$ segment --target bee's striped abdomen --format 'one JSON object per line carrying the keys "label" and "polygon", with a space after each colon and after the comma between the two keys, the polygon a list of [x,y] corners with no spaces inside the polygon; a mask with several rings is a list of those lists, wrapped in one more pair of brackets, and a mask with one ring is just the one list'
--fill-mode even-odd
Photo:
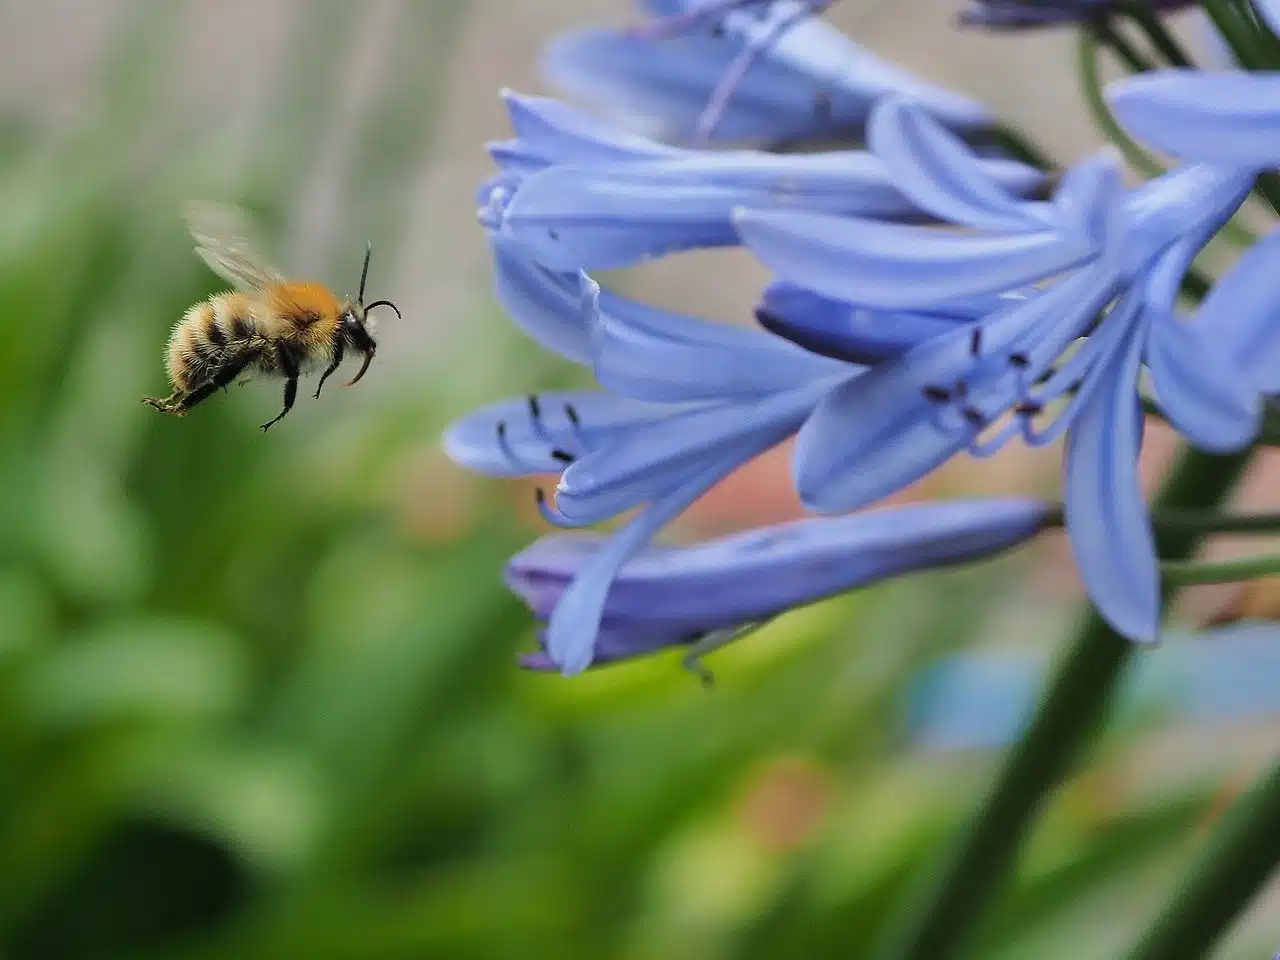
{"label": "bee's striped abdomen", "polygon": [[175,328],[170,340],[167,360],[170,379],[176,389],[189,392],[216,378],[220,371],[243,356],[259,339],[251,301],[241,293],[229,293],[214,297],[190,308]]}

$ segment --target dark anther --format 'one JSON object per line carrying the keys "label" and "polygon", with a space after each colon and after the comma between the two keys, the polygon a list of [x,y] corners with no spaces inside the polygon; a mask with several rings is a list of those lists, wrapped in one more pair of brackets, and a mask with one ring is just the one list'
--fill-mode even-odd
{"label": "dark anther", "polygon": [[548,229],[547,233],[549,238],[554,241],[558,241],[559,237],[558,232],[554,229]]}
{"label": "dark anther", "polygon": [[552,458],[560,462],[568,464],[573,463],[576,458],[571,454],[561,449],[556,448],[549,451]]}
{"label": "dark anther", "polygon": [[968,422],[977,427],[985,427],[987,422],[983,413],[978,409],[971,407],[965,407],[962,411],[963,415]]}
{"label": "dark anther", "polygon": [[945,403],[950,401],[951,397],[950,392],[943,388],[931,385],[923,388],[922,393],[927,400],[937,403]]}
{"label": "dark anther", "polygon": [[536,395],[529,395],[527,399],[530,416],[535,420],[539,419],[541,415],[541,409],[539,401]]}
{"label": "dark anther", "polygon": [[505,421],[499,421],[496,426],[496,432],[500,441],[504,441],[506,436],[506,429],[507,429]]}
{"label": "dark anther", "polygon": [[535,500],[540,505],[544,504],[546,500],[546,496],[542,488],[540,487],[535,488]]}
{"label": "dark anther", "polygon": [[725,29],[722,23],[718,22],[711,27],[710,33],[712,37],[719,38],[724,37]]}
{"label": "dark anther", "polygon": [[1035,416],[1043,412],[1044,406],[1037,402],[1031,401],[1019,404],[1014,407],[1014,412],[1020,415],[1027,416]]}
{"label": "dark anther", "polygon": [[580,419],[576,410],[572,404],[565,404],[564,411],[567,418],[574,427],[580,426]]}
{"label": "dark anther", "polygon": [[973,356],[977,356],[981,352],[982,338],[982,329],[976,326],[971,333],[970,344],[970,352]]}
{"label": "dark anther", "polygon": [[1030,362],[1026,354],[1019,352],[1010,354],[1009,361],[1011,365],[1020,369],[1024,369],[1029,366]]}

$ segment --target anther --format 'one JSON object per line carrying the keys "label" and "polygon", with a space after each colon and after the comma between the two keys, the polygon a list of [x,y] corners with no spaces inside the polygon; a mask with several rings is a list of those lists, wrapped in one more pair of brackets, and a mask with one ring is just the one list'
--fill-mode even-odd
{"label": "anther", "polygon": [[951,399],[951,393],[943,387],[932,386],[925,386],[922,391],[924,397],[931,402],[938,403],[948,403]]}
{"label": "anther", "polygon": [[566,417],[573,426],[577,427],[581,425],[581,422],[578,413],[572,404],[564,404],[564,410]]}
{"label": "anther", "polygon": [[985,427],[987,423],[985,415],[979,410],[973,407],[965,407],[962,411],[963,417],[972,425],[976,427]]}
{"label": "anther", "polygon": [[1020,369],[1024,369],[1029,366],[1030,361],[1025,353],[1017,352],[1009,355],[1008,362],[1013,366]]}
{"label": "anther", "polygon": [[974,356],[980,355],[982,342],[982,331],[980,327],[976,327],[971,331],[970,342],[970,353]]}
{"label": "anther", "polygon": [[1029,401],[1018,404],[1012,410],[1017,414],[1025,416],[1036,416],[1043,412],[1044,408],[1042,404],[1033,401]]}
{"label": "anther", "polygon": [[572,464],[576,459],[573,454],[561,449],[555,448],[550,451],[550,454],[553,459],[566,464]]}
{"label": "anther", "polygon": [[541,415],[541,409],[539,401],[536,395],[530,394],[527,399],[528,407],[531,418],[538,420]]}

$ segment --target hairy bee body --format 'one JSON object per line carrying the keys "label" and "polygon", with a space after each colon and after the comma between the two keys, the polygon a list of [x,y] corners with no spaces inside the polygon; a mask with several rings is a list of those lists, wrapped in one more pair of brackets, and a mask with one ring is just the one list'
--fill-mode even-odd
{"label": "hairy bee body", "polygon": [[295,400],[299,377],[306,371],[325,365],[315,395],[342,361],[347,348],[364,356],[363,364],[351,383],[361,379],[376,351],[367,312],[382,304],[400,313],[388,300],[365,305],[363,299],[369,259],[367,251],[358,299],[342,301],[327,287],[318,283],[289,281],[258,258],[252,245],[242,237],[242,220],[230,211],[199,209],[189,216],[198,253],[215,272],[235,285],[236,290],[216,295],[189,308],[173,329],[166,351],[166,368],[173,392],[168,398],[146,397],[144,402],[166,413],[181,416],[204,399],[238,379],[260,376],[281,378],[285,381],[283,411],[263,426],[264,431],[290,411]]}

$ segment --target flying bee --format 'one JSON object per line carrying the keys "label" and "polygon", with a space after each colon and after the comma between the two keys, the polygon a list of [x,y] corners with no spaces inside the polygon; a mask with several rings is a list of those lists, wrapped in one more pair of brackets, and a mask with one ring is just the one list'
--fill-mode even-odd
{"label": "flying bee", "polygon": [[366,249],[357,298],[341,301],[325,284],[289,280],[260,257],[243,215],[225,208],[194,206],[187,211],[187,224],[196,243],[195,251],[214,272],[236,288],[190,307],[174,328],[167,347],[166,368],[174,392],[166,398],[146,397],[143,402],[165,413],[181,416],[218,390],[241,378],[260,376],[284,379],[283,410],[261,427],[265,431],[285,416],[295,403],[299,377],[308,370],[324,366],[314,397],[318,398],[325,381],[337,370],[348,350],[363,357],[360,368],[347,387],[363,378],[377,350],[369,311],[384,305],[401,317],[399,309],[388,300],[363,303],[372,247]]}

